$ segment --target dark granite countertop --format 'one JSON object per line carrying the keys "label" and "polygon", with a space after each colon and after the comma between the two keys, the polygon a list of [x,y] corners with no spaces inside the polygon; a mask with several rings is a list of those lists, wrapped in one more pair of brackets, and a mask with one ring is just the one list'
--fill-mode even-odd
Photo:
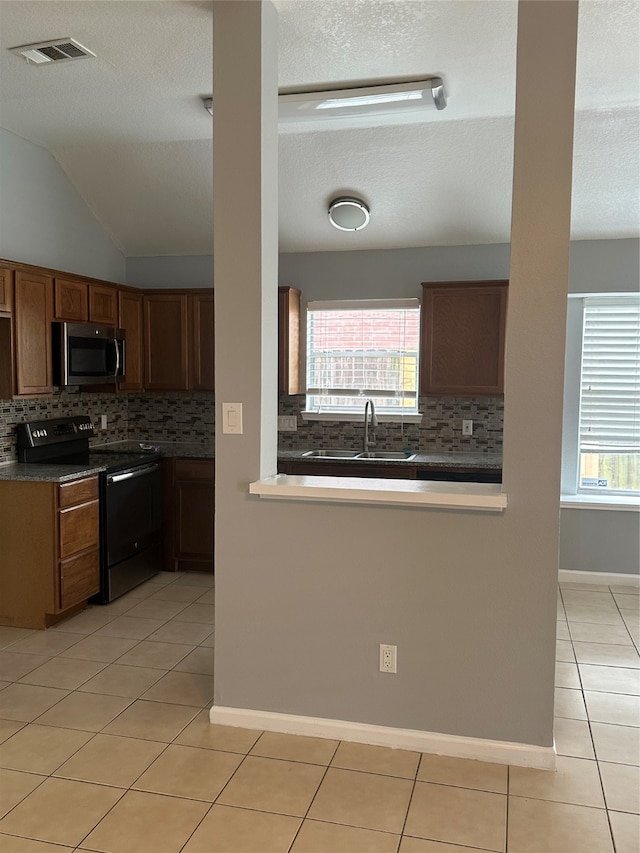
{"label": "dark granite countertop", "polygon": [[[477,452],[453,452],[427,453],[417,453],[411,460],[375,460],[375,465],[410,465],[418,468],[467,469],[477,469],[498,470],[502,469],[502,457],[501,453]],[[304,461],[322,464],[336,464],[336,462],[347,464],[354,463],[361,464],[365,461],[361,459],[342,459],[315,457],[304,457]],[[278,450],[278,458],[283,461],[299,460],[303,458],[304,450]]]}
{"label": "dark granite countertop", "polygon": [[105,470],[104,466],[99,466],[87,464],[81,465],[50,465],[38,463],[26,463],[14,462],[0,465],[0,481],[46,482],[61,483],[96,475]]}
{"label": "dark granite countertop", "polygon": [[[497,453],[451,451],[436,453],[418,453],[410,460],[375,460],[372,464],[384,466],[410,465],[419,469],[500,470],[502,466],[502,455]],[[0,464],[0,481],[64,482],[98,474],[104,471],[104,467],[93,465],[55,465],[20,463]],[[157,441],[151,442],[127,440],[92,446],[93,451],[140,452],[146,450],[159,452],[161,456],[200,459],[214,459],[215,452],[213,443],[206,445],[190,442]],[[362,464],[364,460],[304,457],[305,462],[312,462],[319,466],[339,463],[347,465],[354,463]],[[278,460],[285,461],[302,459],[306,450],[278,450]]]}
{"label": "dark granite countertop", "polygon": [[195,442],[161,441],[141,441],[127,440],[125,441],[113,442],[102,445],[93,445],[91,449],[95,451],[105,451],[138,452],[143,451],[156,452],[165,457],[214,459],[214,443],[204,444]]}

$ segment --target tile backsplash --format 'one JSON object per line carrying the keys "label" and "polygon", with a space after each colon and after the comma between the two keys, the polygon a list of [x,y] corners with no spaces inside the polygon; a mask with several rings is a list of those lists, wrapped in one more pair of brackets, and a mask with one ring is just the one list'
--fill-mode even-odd
{"label": "tile backsplash", "polygon": [[215,427],[214,398],[213,393],[197,392],[189,394],[138,394],[129,396],[128,420],[129,437],[151,442],[169,440],[207,444],[213,442]]}
{"label": "tile backsplash", "polygon": [[[74,389],[57,391],[52,397],[29,400],[0,401],[0,463],[16,460],[16,425],[20,422],[88,413],[97,425],[101,415],[107,415],[107,429],[98,431],[91,443],[98,444],[113,441],[133,439],[151,442],[173,440],[206,444],[212,441],[215,429],[214,395],[210,393],[176,394],[141,393],[136,394],[89,393]],[[377,448],[391,450],[411,449],[420,452],[468,451],[473,452],[502,452],[503,398],[420,398],[420,410],[424,415],[421,425],[380,423],[376,430]],[[296,415],[298,431],[278,433],[279,448],[290,450],[327,446],[349,449],[361,449],[363,430],[362,422],[303,421],[299,414],[305,407],[305,395],[279,397],[279,415]],[[473,436],[462,436],[462,419],[473,419]]]}
{"label": "tile backsplash", "polygon": [[52,396],[27,400],[0,400],[0,463],[16,460],[16,425],[21,422],[84,414],[89,414],[98,426],[101,415],[107,415],[107,428],[96,432],[91,444],[130,439],[147,441],[176,440],[206,444],[212,441],[214,431],[214,395],[210,393],[178,394],[123,394],[82,392],[76,388],[57,391]]}
{"label": "tile backsplash", "polygon": [[[424,397],[419,399],[419,409],[423,414],[422,424],[379,423],[376,429],[376,446],[380,449],[399,451],[407,448],[421,453],[457,451],[482,452],[502,452],[503,412],[503,397],[459,398],[448,397],[438,398]],[[299,416],[305,405],[305,396],[281,396],[279,402],[279,415],[297,416],[297,432],[280,432],[278,438],[279,448],[293,450],[313,447],[329,447],[349,449],[361,449],[363,437],[363,417],[360,422],[305,421]],[[462,436],[462,419],[473,419],[473,436]]]}

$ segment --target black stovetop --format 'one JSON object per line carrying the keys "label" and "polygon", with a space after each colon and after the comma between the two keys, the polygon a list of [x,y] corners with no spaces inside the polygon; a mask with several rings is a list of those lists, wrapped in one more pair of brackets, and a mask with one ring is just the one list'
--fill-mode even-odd
{"label": "black stovetop", "polygon": [[89,445],[89,439],[94,436],[94,426],[89,416],[84,415],[21,423],[17,428],[17,438],[18,458],[19,462],[38,463],[52,465],[63,464],[101,466],[110,474],[156,461],[160,456],[158,452],[135,450],[131,451],[119,449],[109,450],[102,448],[93,451]]}

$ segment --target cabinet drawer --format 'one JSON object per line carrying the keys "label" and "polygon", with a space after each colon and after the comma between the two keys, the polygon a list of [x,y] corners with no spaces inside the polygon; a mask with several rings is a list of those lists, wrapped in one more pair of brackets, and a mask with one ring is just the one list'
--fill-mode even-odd
{"label": "cabinet drawer", "polygon": [[215,464],[214,460],[177,459],[175,462],[175,476],[176,480],[199,480],[213,482],[214,478]]}
{"label": "cabinet drawer", "polygon": [[82,505],[59,511],[59,557],[63,559],[82,551],[98,547],[99,535],[98,500]]}
{"label": "cabinet drawer", "polygon": [[60,510],[65,508],[90,501],[97,500],[98,496],[98,477],[92,477],[85,479],[79,480],[59,485],[58,490],[58,499]]}
{"label": "cabinet drawer", "polygon": [[86,600],[99,591],[99,552],[97,549],[88,553],[60,562],[60,608],[64,609]]}

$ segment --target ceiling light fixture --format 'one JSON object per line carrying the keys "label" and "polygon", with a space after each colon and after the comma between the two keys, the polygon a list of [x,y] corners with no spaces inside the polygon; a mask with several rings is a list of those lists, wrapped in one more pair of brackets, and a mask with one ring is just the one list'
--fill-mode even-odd
{"label": "ceiling light fixture", "polygon": [[210,98],[205,98],[203,99],[203,103],[204,107],[211,116],[213,116],[213,99],[209,97]]}
{"label": "ceiling light fixture", "polygon": [[363,116],[390,115],[434,108],[439,111],[446,108],[447,102],[442,78],[436,77],[414,82],[396,83],[338,90],[287,94],[279,94],[279,122],[292,122],[340,118],[355,118]]}
{"label": "ceiling light fixture", "polygon": [[10,52],[22,57],[30,64],[35,66],[69,61],[87,57],[97,57],[94,53],[71,37],[60,39],[54,39],[47,42],[41,42],[9,48]]}
{"label": "ceiling light fixture", "polygon": [[333,200],[329,205],[328,212],[329,220],[334,227],[343,231],[357,231],[362,229],[370,222],[370,213],[369,209],[361,200],[354,198],[341,197]]}

